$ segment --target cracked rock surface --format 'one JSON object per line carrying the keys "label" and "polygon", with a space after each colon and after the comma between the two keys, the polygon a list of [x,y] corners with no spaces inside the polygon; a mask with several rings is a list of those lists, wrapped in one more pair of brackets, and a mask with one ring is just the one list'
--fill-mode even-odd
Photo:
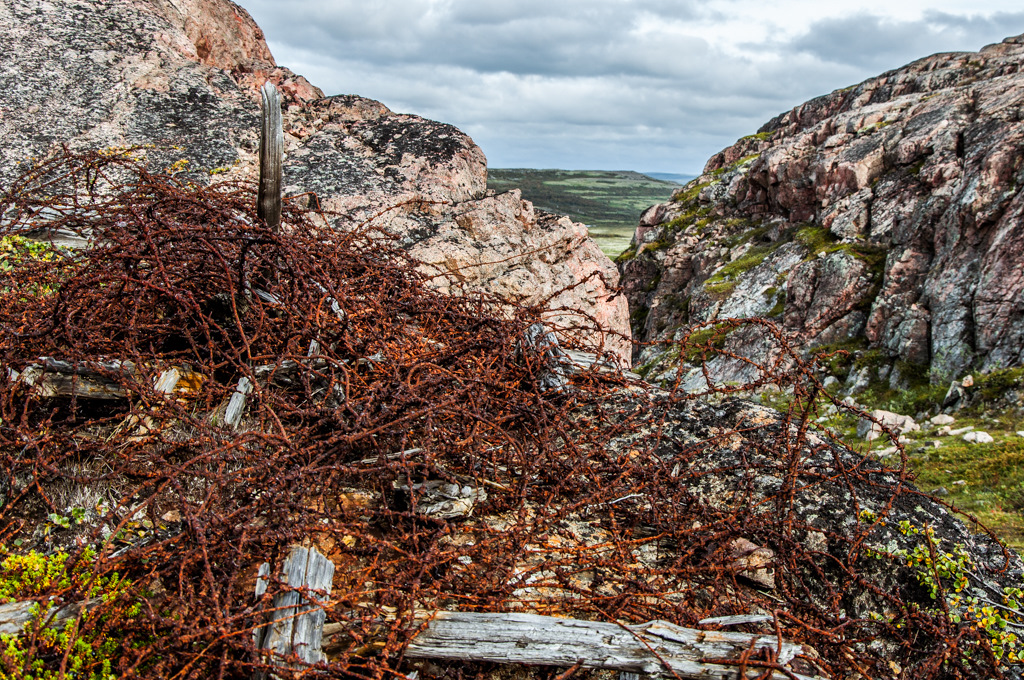
{"label": "cracked rock surface", "polygon": [[[810,101],[778,117],[709,160],[702,176],[644,215],[620,269],[630,302],[634,334],[641,340],[671,339],[683,325],[729,316],[770,316],[809,346],[858,341],[890,358],[926,369],[936,379],[955,377],[973,366],[985,370],[1024,363],[1024,167],[1023,76],[1024,35],[969,53],[939,54]],[[751,357],[751,346],[742,337],[728,340],[726,348]],[[719,380],[733,380],[735,370],[723,365],[712,371]],[[652,349],[638,363],[655,359]]]}

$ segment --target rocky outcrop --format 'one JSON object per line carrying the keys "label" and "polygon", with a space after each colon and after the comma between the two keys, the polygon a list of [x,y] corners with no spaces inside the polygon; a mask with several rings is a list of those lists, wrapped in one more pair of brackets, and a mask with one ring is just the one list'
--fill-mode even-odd
{"label": "rocky outcrop", "polygon": [[154,145],[145,152],[153,168],[173,171],[186,180],[204,183],[216,179],[254,179],[259,106],[258,88],[268,80],[275,83],[285,99],[285,193],[342,214],[344,223],[357,224],[368,220],[399,238],[442,287],[459,286],[565,309],[548,315],[549,321],[569,328],[589,317],[604,325],[612,334],[588,333],[589,339],[628,359],[629,333],[625,299],[616,293],[619,274],[582,227],[565,218],[540,214],[516,192],[494,196],[486,191],[486,158],[472,140],[452,126],[391,112],[383,104],[354,96],[327,97],[305,79],[275,64],[261,31],[244,9],[226,0],[85,0],[77,3],[17,0],[0,5],[0,136],[3,140],[0,186],[8,184],[31,159],[62,143],[75,149]]}
{"label": "rocky outcrop", "polygon": [[[926,374],[936,381],[956,377],[971,366],[986,370],[1024,363],[1024,197],[1019,188],[1024,176],[1024,123],[1022,119],[1024,36],[984,48],[978,53],[939,54],[804,104],[770,121],[758,132],[711,158],[701,177],[676,193],[671,202],[647,210],[619,267],[630,299],[634,334],[643,341],[678,337],[680,327],[714,318],[764,316],[774,318],[808,347],[827,345],[880,350],[885,361]],[[750,357],[755,349],[744,337],[729,337],[725,347]],[[719,363],[716,378],[730,380],[736,372]],[[653,365],[662,351],[650,348],[640,359]]]}

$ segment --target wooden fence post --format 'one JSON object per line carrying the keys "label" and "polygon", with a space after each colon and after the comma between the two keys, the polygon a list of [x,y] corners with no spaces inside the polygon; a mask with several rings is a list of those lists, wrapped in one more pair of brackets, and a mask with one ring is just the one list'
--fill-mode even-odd
{"label": "wooden fence post", "polygon": [[[319,603],[326,602],[332,587],[334,564],[313,547],[294,546],[285,562],[280,578],[290,589],[277,593],[273,599],[273,607],[269,615],[270,623],[256,630],[254,636],[257,648],[270,652],[269,663],[286,668],[291,668],[282,660],[294,654],[301,663],[296,668],[319,663],[323,658],[321,646],[326,613]],[[270,573],[270,564],[264,564],[260,569],[256,590],[257,597],[262,597],[268,586],[266,578]],[[253,680],[266,680],[270,676],[267,671],[257,670]]]}
{"label": "wooden fence post", "polygon": [[260,175],[257,204],[257,215],[265,221],[268,226],[275,229],[280,226],[282,207],[282,174],[284,141],[280,94],[272,83],[266,82],[261,89],[262,109],[261,134],[259,155],[260,167]]}

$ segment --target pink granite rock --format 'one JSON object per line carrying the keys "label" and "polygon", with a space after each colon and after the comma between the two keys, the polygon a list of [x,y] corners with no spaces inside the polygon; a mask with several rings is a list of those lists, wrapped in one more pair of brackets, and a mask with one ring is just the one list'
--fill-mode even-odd
{"label": "pink granite rock", "polygon": [[[947,379],[976,366],[982,370],[1024,364],[1024,73],[1020,72],[1024,46],[1019,38],[972,53],[940,54],[808,102],[768,122],[757,135],[745,138],[710,159],[702,176],[677,193],[672,202],[648,210],[634,238],[635,257],[619,262],[638,340],[671,338],[679,327],[742,310],[742,316],[773,315],[805,346],[859,340],[890,358],[926,368],[936,380]],[[746,279],[775,280],[758,304],[750,304]],[[801,263],[775,256],[785,248],[798,248]],[[739,307],[729,301],[739,294],[749,300]],[[644,242],[659,243],[659,250],[642,249]],[[744,352],[740,342],[728,348]],[[655,358],[650,349],[643,361]]]}

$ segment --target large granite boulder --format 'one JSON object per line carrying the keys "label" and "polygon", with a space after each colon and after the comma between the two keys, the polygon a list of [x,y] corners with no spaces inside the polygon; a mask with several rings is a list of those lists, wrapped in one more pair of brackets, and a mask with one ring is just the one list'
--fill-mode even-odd
{"label": "large granite boulder", "polygon": [[[1020,108],[1024,79],[1019,69],[1024,50],[1024,36],[972,53],[939,54],[803,104],[711,158],[702,175],[663,205],[648,210],[620,267],[631,303],[634,334],[641,340],[667,339],[689,324],[729,316],[770,316],[807,346],[842,345],[880,350],[888,360],[911,365],[940,382],[973,366],[984,370],[1024,363],[1024,196],[1021,191],[1024,127]],[[750,356],[752,347],[746,339],[731,338],[725,347]],[[716,377],[729,381],[735,372],[722,366]],[[660,353],[649,349],[643,361],[654,361]]]}
{"label": "large granite boulder", "polygon": [[391,112],[383,104],[354,96],[327,97],[303,78],[275,64],[260,29],[244,9],[227,0],[83,0],[79,2],[11,1],[0,6],[0,136],[3,140],[0,186],[8,185],[31,161],[61,143],[76,149],[153,145],[146,153],[154,169],[174,171],[189,182],[254,178],[259,106],[258,88],[268,80],[275,83],[285,99],[285,192],[342,214],[338,220],[351,225],[369,221],[398,237],[444,289],[456,286],[564,309],[548,315],[550,322],[567,327],[586,325],[589,316],[611,333],[585,332],[586,337],[628,361],[629,335],[625,298],[617,294],[618,273],[581,226],[565,218],[540,214],[516,192],[496,196],[487,193],[485,154],[463,133],[449,125]]}

